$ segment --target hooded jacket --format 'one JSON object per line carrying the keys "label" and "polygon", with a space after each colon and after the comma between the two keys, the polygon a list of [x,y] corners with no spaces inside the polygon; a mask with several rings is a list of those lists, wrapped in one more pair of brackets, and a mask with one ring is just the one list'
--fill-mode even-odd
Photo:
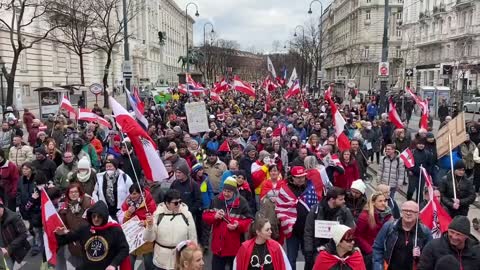
{"label": "hooded jacket", "polygon": [[[274,270],[288,270],[292,269],[288,259],[280,244],[273,240],[267,240],[265,244],[271,257],[271,262]],[[254,249],[255,245],[255,238],[248,240],[242,244],[236,256],[234,265],[233,269],[244,270],[248,270],[250,266],[250,258]]]}
{"label": "hooded jacket", "polygon": [[30,248],[30,245],[27,239],[27,230],[25,225],[21,217],[16,213],[4,207],[4,212],[2,217],[0,219],[1,233],[2,241],[4,246],[3,247],[7,249],[8,255],[10,257],[17,263],[21,263],[27,254]]}
{"label": "hooded jacket", "polygon": [[[83,263],[77,270],[104,270],[110,265],[118,267],[122,270],[126,269],[130,270],[129,251],[129,246],[121,227],[118,223],[108,222],[109,214],[107,206],[104,202],[100,201],[87,210],[87,218],[89,225],[83,227],[78,230],[69,232],[64,235],[57,235],[59,245],[64,245],[75,241],[79,241],[82,247],[83,255]],[[92,217],[94,213],[102,216],[103,222],[101,226],[93,226]]]}

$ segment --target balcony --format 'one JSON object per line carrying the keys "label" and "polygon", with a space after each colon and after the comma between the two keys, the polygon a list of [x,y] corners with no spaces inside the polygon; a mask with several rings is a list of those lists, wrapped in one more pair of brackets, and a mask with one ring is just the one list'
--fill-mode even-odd
{"label": "balcony", "polygon": [[473,26],[469,25],[471,26],[463,26],[451,31],[451,33],[449,37],[450,40],[456,40],[465,38],[469,38],[474,36]]}
{"label": "balcony", "polygon": [[417,38],[417,40],[416,47],[419,48],[428,46],[437,45],[445,42],[446,34],[442,34],[436,33],[438,34],[432,34],[428,36],[422,36],[421,38]]}
{"label": "balcony", "polygon": [[474,6],[473,5],[473,0],[456,0],[456,2],[454,6],[455,9],[462,9],[470,7]]}
{"label": "balcony", "polygon": [[444,14],[446,14],[446,9],[444,4],[440,4],[439,6],[434,6],[433,8],[433,12],[432,12],[434,17],[439,17]]}

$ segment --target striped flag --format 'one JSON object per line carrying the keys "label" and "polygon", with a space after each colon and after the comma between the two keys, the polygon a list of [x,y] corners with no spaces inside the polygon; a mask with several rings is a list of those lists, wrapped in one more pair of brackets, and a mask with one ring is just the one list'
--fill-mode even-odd
{"label": "striped flag", "polygon": [[408,168],[412,168],[415,164],[414,156],[413,155],[412,151],[408,148],[401,153],[399,157],[401,158],[404,163],[405,167]]}
{"label": "striped flag", "polygon": [[287,239],[291,236],[293,229],[295,223],[297,218],[297,211],[296,209],[298,200],[291,190],[285,185],[279,189],[278,197],[274,197],[275,199],[275,212],[280,222],[281,230]]}
{"label": "striped flag", "polygon": [[101,125],[110,128],[112,128],[112,126],[105,118],[101,117],[96,114],[92,112],[88,109],[80,108],[79,111],[78,116],[78,120],[81,120],[89,122],[97,122]]}
{"label": "striped flag", "polygon": [[49,197],[45,189],[41,189],[41,207],[42,221],[44,229],[44,234],[43,234],[45,253],[48,263],[55,266],[57,261],[57,253],[58,245],[54,231],[58,227],[65,227],[62,221]]}
{"label": "striped flag", "polygon": [[62,99],[61,106],[60,104],[60,109],[63,109],[75,115],[75,118],[77,118],[77,113],[71,103],[66,95],[64,95]]}
{"label": "striped flag", "polygon": [[302,194],[298,199],[298,200],[309,212],[313,205],[318,204],[318,198],[316,190],[314,184],[309,180],[307,180],[307,186],[305,190]]}
{"label": "striped flag", "polygon": [[389,98],[389,107],[390,105],[389,114],[389,118],[392,123],[397,127],[395,128],[405,128],[404,124],[402,122],[400,117],[397,112],[396,107],[392,99],[393,98]]}

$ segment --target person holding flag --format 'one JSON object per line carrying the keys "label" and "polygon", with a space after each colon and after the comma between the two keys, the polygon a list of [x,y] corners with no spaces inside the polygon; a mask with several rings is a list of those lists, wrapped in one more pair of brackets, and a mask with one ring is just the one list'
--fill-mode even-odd
{"label": "person holding flag", "polygon": [[452,218],[458,215],[468,216],[469,208],[471,204],[476,200],[476,196],[472,181],[466,177],[465,172],[465,164],[462,159],[455,163],[453,177],[451,173],[449,173],[445,176],[439,187],[440,192],[442,195],[441,200],[443,204],[447,209],[449,213]]}

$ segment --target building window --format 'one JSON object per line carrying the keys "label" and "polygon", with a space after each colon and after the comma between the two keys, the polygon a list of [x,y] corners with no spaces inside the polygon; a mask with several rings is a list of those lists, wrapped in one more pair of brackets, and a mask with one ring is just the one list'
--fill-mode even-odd
{"label": "building window", "polygon": [[396,30],[396,35],[397,37],[401,37],[401,35],[402,33],[400,28],[398,26]]}
{"label": "building window", "polygon": [[72,58],[71,60],[71,55],[67,50],[66,55],[66,72],[69,74],[71,74],[71,66]]}
{"label": "building window", "polygon": [[401,0],[397,0],[399,4],[400,3],[403,3],[405,1]]}
{"label": "building window", "polygon": [[52,69],[54,74],[58,73],[58,47],[56,45],[58,44],[53,44],[52,61]]}
{"label": "building window", "polygon": [[27,97],[31,96],[30,89],[30,85],[28,84],[23,84],[21,90],[22,88],[22,96],[29,96]]}
{"label": "building window", "polygon": [[370,47],[366,46],[364,48],[363,58],[366,59],[369,57],[369,48]]}
{"label": "building window", "polygon": [[366,3],[371,3],[371,0],[366,0]]}
{"label": "building window", "polygon": [[401,20],[402,18],[402,12],[400,11],[396,13],[396,16],[397,20]]}
{"label": "building window", "polygon": [[397,46],[395,49],[395,57],[397,58],[401,58],[401,50],[400,46]]}
{"label": "building window", "polygon": [[371,11],[370,10],[366,10],[366,20],[370,20],[371,16]]}
{"label": "building window", "polygon": [[26,72],[28,71],[27,58],[27,50],[25,49],[23,49],[20,54],[20,68],[22,72]]}

